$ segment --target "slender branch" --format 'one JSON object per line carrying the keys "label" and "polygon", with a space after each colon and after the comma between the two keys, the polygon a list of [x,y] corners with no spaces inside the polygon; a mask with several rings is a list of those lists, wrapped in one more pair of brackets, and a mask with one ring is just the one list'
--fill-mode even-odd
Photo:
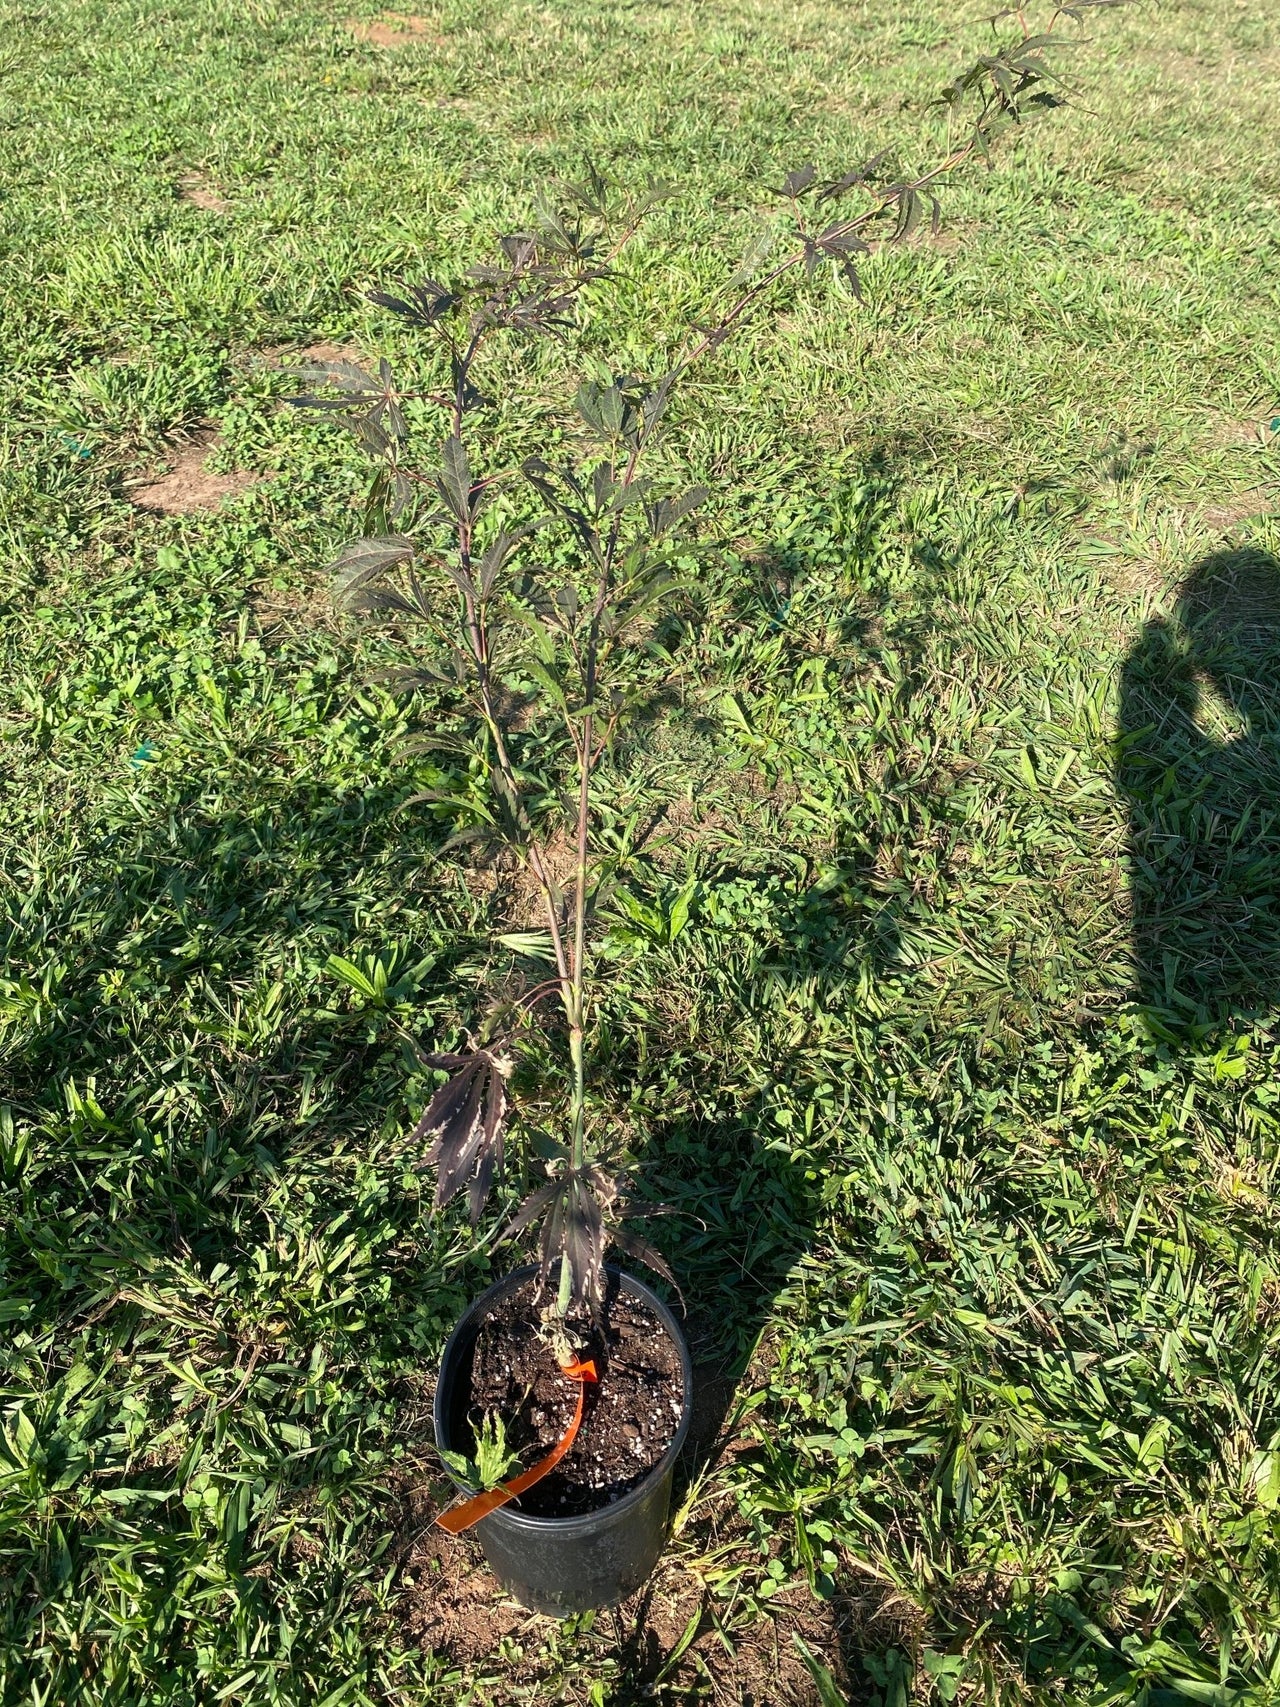
{"label": "slender branch", "polygon": [[515,1006],[530,1010],[548,997],[561,992],[561,980],[557,977],[546,981],[516,999]]}
{"label": "slender branch", "polygon": [[572,961],[572,973],[576,982],[581,982],[584,959],[585,902],[588,861],[590,812],[589,783],[591,771],[592,715],[588,712],[583,719],[583,731],[579,757],[580,778],[577,833],[577,857],[575,903],[575,930]]}
{"label": "slender branch", "polygon": [[576,1168],[583,1166],[585,1137],[585,1074],[583,1057],[584,1021],[585,930],[589,849],[592,715],[589,711],[584,715],[579,762],[580,775],[577,832],[577,859],[574,901],[574,935],[571,964],[574,1010],[571,1022],[571,1047],[573,1055],[574,1079],[572,1165]]}
{"label": "slender branch", "polygon": [[[482,604],[473,589],[462,593],[468,641],[475,661],[482,716],[492,741],[498,767],[510,800],[524,813],[522,791],[506,745],[502,726],[493,700],[488,629]],[[541,891],[560,980],[567,1007],[569,970],[552,881],[524,814],[530,831],[527,848],[523,851]],[[455,435],[461,442],[465,420],[470,369],[482,344],[485,328],[479,322],[473,324],[467,349],[459,359],[454,346],[455,386],[453,417]],[[459,518],[456,526],[459,560],[464,583],[470,583],[472,552],[472,520]]]}
{"label": "slender branch", "polygon": [[460,358],[454,353],[455,384],[452,408],[454,436],[461,440],[466,406],[466,395],[471,367],[477,355],[484,336],[484,328],[474,322],[465,354]]}
{"label": "slender branch", "polygon": [[[809,251],[803,247],[777,263],[742,293],[738,300],[702,337],[687,353],[677,358],[672,370],[673,379],[681,376],[707,352],[717,347],[734,327],[760,300],[777,280],[804,262]],[[881,215],[900,198],[902,191],[884,194],[872,207],[830,228],[830,237],[841,237],[855,234]],[[927,186],[968,159],[976,149],[971,141],[961,149],[953,150],[944,161],[904,186],[905,190],[913,193]]]}
{"label": "slender branch", "polygon": [[[477,666],[477,681],[483,718],[494,745],[496,762],[509,796],[524,811],[523,793],[509,754],[492,693],[487,626],[475,594],[463,594],[469,643]],[[560,980],[567,996],[570,979],[570,971],[555,901],[556,890],[525,816],[529,833],[528,845],[522,851],[542,893]],[[460,537],[464,527],[460,522]]]}

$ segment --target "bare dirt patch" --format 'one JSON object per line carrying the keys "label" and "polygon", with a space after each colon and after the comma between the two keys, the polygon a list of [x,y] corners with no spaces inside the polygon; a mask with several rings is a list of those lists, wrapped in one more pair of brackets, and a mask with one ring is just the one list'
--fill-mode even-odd
{"label": "bare dirt patch", "polygon": [[[570,1654],[554,1621],[529,1612],[500,1590],[475,1540],[449,1537],[429,1525],[432,1507],[418,1505],[420,1532],[405,1561],[397,1623],[401,1633],[458,1667],[473,1681],[493,1680],[497,1699],[516,1699],[553,1684],[569,1669],[579,1676],[611,1663],[622,1689],[613,1699],[637,1702],[657,1698],[724,1703],[739,1707],[817,1707],[817,1690],[793,1643],[796,1633],[848,1688],[846,1660],[871,1636],[882,1646],[897,1634],[897,1620],[886,1610],[881,1585],[852,1583],[852,1592],[822,1604],[802,1585],[787,1587],[753,1612],[710,1594],[698,1569],[712,1556],[723,1567],[739,1543],[744,1564],[759,1557],[730,1498],[684,1530],[642,1591],[617,1607],[600,1613],[591,1632],[577,1636]],[[697,1633],[677,1658],[672,1657],[692,1623]]]}
{"label": "bare dirt patch", "polygon": [[1194,54],[1170,48],[1162,51],[1144,51],[1140,57],[1160,71],[1170,80],[1190,87],[1207,98],[1228,78],[1234,85],[1240,75],[1247,71],[1255,89],[1263,90],[1269,77],[1280,71],[1280,53],[1254,50],[1247,54],[1209,50]]}
{"label": "bare dirt patch", "polygon": [[424,42],[437,46],[445,46],[446,38],[430,20],[418,15],[386,13],[374,19],[349,19],[346,26],[357,39],[383,48],[394,49]]}
{"label": "bare dirt patch", "polygon": [[1201,514],[1205,525],[1216,533],[1226,534],[1243,522],[1263,514],[1267,508],[1267,504],[1259,492],[1246,492],[1207,508]]}
{"label": "bare dirt patch", "polygon": [[1127,598],[1144,601],[1144,608],[1155,608],[1167,598],[1170,589],[1168,573],[1151,558],[1120,555],[1099,564],[1100,573],[1114,590]]}
{"label": "bare dirt patch", "polygon": [[350,362],[359,365],[363,353],[352,345],[320,340],[299,348],[284,346],[268,351],[268,356],[284,368],[338,362]]}
{"label": "bare dirt patch", "polygon": [[1240,446],[1256,447],[1259,443],[1266,444],[1270,436],[1268,424],[1260,410],[1256,416],[1242,417],[1221,411],[1208,411],[1209,437],[1213,444],[1234,448]]}
{"label": "bare dirt patch", "polygon": [[[518,866],[512,874],[507,911],[515,930],[541,930],[547,928],[546,904],[543,890],[529,866]],[[577,862],[576,846],[565,831],[556,831],[541,849],[544,865],[553,880],[568,897],[576,876]]]}
{"label": "bare dirt patch", "polygon": [[178,181],[178,192],[180,199],[204,211],[226,214],[231,211],[231,204],[197,174],[188,174]]}
{"label": "bare dirt patch", "polygon": [[286,589],[273,589],[253,595],[250,600],[250,608],[256,624],[259,637],[267,648],[278,646],[284,641],[322,632],[337,635],[342,632],[329,580],[326,575]]}
{"label": "bare dirt patch", "polygon": [[175,448],[170,457],[167,471],[154,480],[134,486],[129,498],[137,509],[167,515],[180,515],[215,509],[228,497],[238,494],[256,482],[259,476],[245,471],[214,473],[206,467],[206,459],[218,449],[218,434],[210,428],[200,432],[183,446]]}

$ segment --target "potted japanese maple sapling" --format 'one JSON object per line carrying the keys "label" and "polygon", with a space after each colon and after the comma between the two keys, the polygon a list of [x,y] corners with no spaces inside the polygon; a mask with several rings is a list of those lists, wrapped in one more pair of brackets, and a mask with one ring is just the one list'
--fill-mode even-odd
{"label": "potted japanese maple sapling", "polygon": [[[305,370],[327,392],[294,401],[337,412],[378,460],[362,536],[335,563],[341,601],[427,636],[413,665],[394,674],[398,688],[430,690],[440,713],[414,744],[463,754],[450,786],[416,798],[454,824],[453,842],[498,842],[527,876],[542,926],[499,938],[524,967],[542,957],[540,972],[489,1005],[466,1048],[422,1058],[446,1076],[415,1128],[436,1176],[437,1211],[465,1190],[474,1224],[504,1163],[516,1063],[536,1057],[542,1069],[537,1123],[515,1128],[547,1171],[504,1228],[506,1241],[538,1229],[538,1259],[491,1286],[461,1317],[444,1350],[434,1410],[437,1443],[461,1496],[437,1521],[454,1533],[473,1526],[497,1578],[527,1606],[556,1616],[613,1603],[640,1587],[665,1542],[673,1473],[690,1424],[690,1356],[678,1321],[650,1286],[605,1260],[611,1245],[676,1285],[664,1256],[625,1222],[640,1213],[625,1159],[614,1155],[591,1081],[591,1047],[597,1007],[591,931],[610,863],[597,835],[597,784],[635,699],[636,659],[664,602],[681,590],[672,539],[706,494],[663,487],[646,469],[675,388],[690,369],[768,302],[782,276],[831,262],[858,294],[857,262],[874,233],[904,238],[931,206],[934,181],[987,147],[998,121],[1013,118],[1048,75],[1035,42],[1025,39],[960,77],[944,97],[952,110],[976,93],[978,121],[933,170],[906,182],[889,179],[882,156],[831,182],[808,166],[789,174],[779,193],[779,213],[655,381],[628,376],[583,381],[575,402],[588,449],[567,459],[533,455],[512,471],[499,458],[499,408],[481,388],[482,371],[498,340],[568,333],[587,287],[604,286],[659,191],[615,208],[601,178],[555,190],[532,229],[503,240],[501,258],[446,285],[432,280],[372,299],[420,329],[428,341],[421,385],[400,387],[386,361],[375,375],[344,361]],[[410,422],[437,414],[439,451],[425,468],[409,458]],[[561,1063],[561,1095],[548,1112],[547,1069]],[[861,205],[847,217],[830,217],[831,206],[853,195]],[[545,1003],[555,1003],[557,1025],[538,1026]]]}

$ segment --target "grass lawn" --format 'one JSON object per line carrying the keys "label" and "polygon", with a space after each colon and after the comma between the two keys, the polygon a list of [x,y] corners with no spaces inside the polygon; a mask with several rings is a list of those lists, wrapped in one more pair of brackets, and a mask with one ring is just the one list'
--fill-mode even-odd
{"label": "grass lawn", "polygon": [[[653,1234],[683,1279],[701,1382],[699,1441],[667,1557],[642,1602],[557,1627],[501,1602],[468,1544],[433,1539],[429,1389],[458,1311],[511,1259],[457,1209],[435,1219],[409,1134],[433,1083],[406,1040],[453,1047],[512,958],[494,939],[530,923],[509,873],[442,846],[449,825],[395,807],[439,774],[397,751],[415,710],[367,683],[403,650],[395,634],[334,615],[324,567],[359,525],[368,467],[328,421],[285,408],[288,363],[317,348],[413,364],[416,335],[360,293],[481,261],[550,177],[594,162],[633,187],[655,172],[678,186],[568,342],[511,358],[499,449],[515,458],[559,435],[583,365],[652,371],[746,244],[781,175],[811,158],[833,175],[888,144],[909,169],[937,156],[926,100],[991,40],[981,4],[450,0],[414,18],[225,0],[0,1],[0,1694],[11,1704],[815,1703],[797,1634],[852,1703],[1009,1701],[1262,1703],[1280,1699],[1280,1032],[1280,456],[1280,15],[1240,0],[1168,0],[1095,15],[1071,61],[1083,94],[945,188],[942,226],[868,260],[862,305],[819,279],[716,355],[680,395],[665,456],[712,490],[689,561],[697,591],[661,632],[673,679],[609,772],[604,820],[631,894],[656,906],[693,878],[698,900],[674,944],[606,917],[594,1095],[643,1152],[645,1192],[678,1208]],[[381,993],[363,997],[333,972],[334,955],[364,968]]]}

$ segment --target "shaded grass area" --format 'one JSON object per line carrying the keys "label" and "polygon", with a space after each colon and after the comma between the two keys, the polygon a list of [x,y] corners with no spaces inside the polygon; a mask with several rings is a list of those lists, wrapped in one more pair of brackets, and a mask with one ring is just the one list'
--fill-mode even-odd
{"label": "shaded grass area", "polygon": [[[649,365],[745,244],[766,186],[811,155],[833,171],[889,142],[928,159],[918,107],[987,37],[945,7],[576,7],[441,7],[379,46],[338,14],[203,4],[5,11],[0,583],[3,978],[0,989],[0,1680],[13,1702],[812,1701],[792,1632],[821,1654],[851,1700],[1269,1701],[1280,1664],[1280,1420],[1276,1415],[1276,610],[1274,253],[1276,30],[1264,11],[1219,4],[1127,10],[1098,21],[1078,61],[1087,96],[946,192],[943,234],[873,258],[862,308],[833,292],[798,297],[706,369],[681,404],[671,450],[713,487],[694,601],[663,633],[675,680],[612,775],[605,819],[630,890],[658,910],[692,876],[698,902],[674,944],[610,917],[597,1079],[601,1116],[645,1137],[645,1189],[680,1209],[656,1234],[685,1281],[706,1401],[671,1552],[649,1602],[559,1628],[517,1619],[423,1533],[435,1486],[425,1393],[451,1319],[507,1258],[455,1217],[429,1218],[408,1137],[429,1085],[405,1034],[440,1047],[461,1039],[484,981],[517,973],[494,936],[525,922],[510,874],[440,851],[446,828],[393,809],[432,777],[394,758],[408,712],[366,686],[398,642],[332,617],[320,574],[367,481],[346,442],[285,409],[281,356],[323,339],[413,359],[409,336],[360,301],[358,286],[472,263],[547,177],[593,158],[634,180],[658,170],[683,187],[572,347],[521,359],[533,403],[502,426],[513,458],[545,442],[583,360]],[[162,518],[130,506],[178,439],[217,425],[216,466],[263,477],[219,510]],[[365,967],[378,994],[362,999],[328,969],[333,954]]]}

